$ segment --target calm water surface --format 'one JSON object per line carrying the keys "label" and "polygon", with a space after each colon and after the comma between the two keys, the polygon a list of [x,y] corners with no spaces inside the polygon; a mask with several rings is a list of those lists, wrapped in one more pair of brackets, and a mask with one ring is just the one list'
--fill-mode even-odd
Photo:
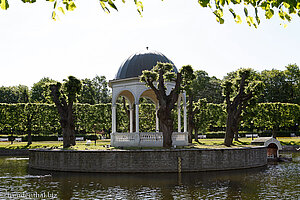
{"label": "calm water surface", "polygon": [[28,169],[28,158],[4,157],[0,157],[0,199],[70,199],[293,199],[300,200],[300,153],[293,154],[294,162],[284,163],[278,163],[270,164],[265,167],[246,170],[239,170],[216,172],[186,173],[179,174],[173,173],[141,174],[106,174],[84,173],[67,173],[43,171]]}

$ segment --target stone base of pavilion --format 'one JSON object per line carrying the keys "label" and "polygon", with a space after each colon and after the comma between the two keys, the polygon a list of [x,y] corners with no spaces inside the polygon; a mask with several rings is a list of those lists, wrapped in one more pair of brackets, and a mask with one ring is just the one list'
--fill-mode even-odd
{"label": "stone base of pavilion", "polygon": [[[114,147],[163,147],[163,133],[161,132],[144,132],[126,133],[122,133],[114,132],[116,133],[111,133],[111,145]],[[172,137],[172,146],[187,146],[188,144],[188,133],[186,132],[173,132]]]}

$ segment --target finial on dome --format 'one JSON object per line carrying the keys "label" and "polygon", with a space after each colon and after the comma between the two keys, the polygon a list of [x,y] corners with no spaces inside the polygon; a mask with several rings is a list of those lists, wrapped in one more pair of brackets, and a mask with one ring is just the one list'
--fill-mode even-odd
{"label": "finial on dome", "polygon": [[146,47],[146,49],[147,51],[149,47]]}

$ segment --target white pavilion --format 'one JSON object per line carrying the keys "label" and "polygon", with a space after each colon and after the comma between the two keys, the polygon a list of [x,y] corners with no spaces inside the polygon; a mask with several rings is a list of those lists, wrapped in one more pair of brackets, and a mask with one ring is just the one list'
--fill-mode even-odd
{"label": "white pavilion", "polygon": [[[112,122],[111,145],[117,147],[163,147],[163,135],[159,128],[159,122],[157,113],[159,108],[159,103],[153,90],[146,86],[145,83],[139,81],[143,70],[150,70],[159,62],[173,64],[175,73],[178,72],[176,67],[171,60],[161,53],[156,51],[151,51],[147,49],[147,50],[132,55],[122,63],[114,79],[109,81],[109,85],[112,89]],[[172,134],[172,146],[183,146],[188,145],[187,120],[186,103],[186,97],[184,92],[179,95],[177,103],[178,115],[178,130]],[[156,112],[156,132],[139,132],[139,98],[148,98],[155,104]],[[117,132],[116,111],[117,107],[116,103],[119,96],[122,96],[126,98],[129,104],[130,117],[129,121],[130,125],[130,131],[126,133]],[[168,95],[175,86],[174,82],[166,83],[167,93]],[[183,122],[184,126],[182,133],[181,129],[181,104],[183,108]],[[133,127],[134,120],[134,114],[135,116],[135,132]],[[134,112],[135,107],[135,114]]]}

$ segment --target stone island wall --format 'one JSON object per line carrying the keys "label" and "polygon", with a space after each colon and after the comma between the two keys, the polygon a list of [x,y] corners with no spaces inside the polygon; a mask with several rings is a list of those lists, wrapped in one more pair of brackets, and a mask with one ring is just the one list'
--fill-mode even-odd
{"label": "stone island wall", "polygon": [[267,149],[264,147],[249,147],[245,148],[208,149],[183,149],[139,150],[120,150],[86,151],[56,150],[29,150],[29,167],[39,169],[61,171],[86,172],[106,172],[121,173],[152,172],[188,172],[201,171],[224,170],[250,168],[263,166],[267,164]]}

